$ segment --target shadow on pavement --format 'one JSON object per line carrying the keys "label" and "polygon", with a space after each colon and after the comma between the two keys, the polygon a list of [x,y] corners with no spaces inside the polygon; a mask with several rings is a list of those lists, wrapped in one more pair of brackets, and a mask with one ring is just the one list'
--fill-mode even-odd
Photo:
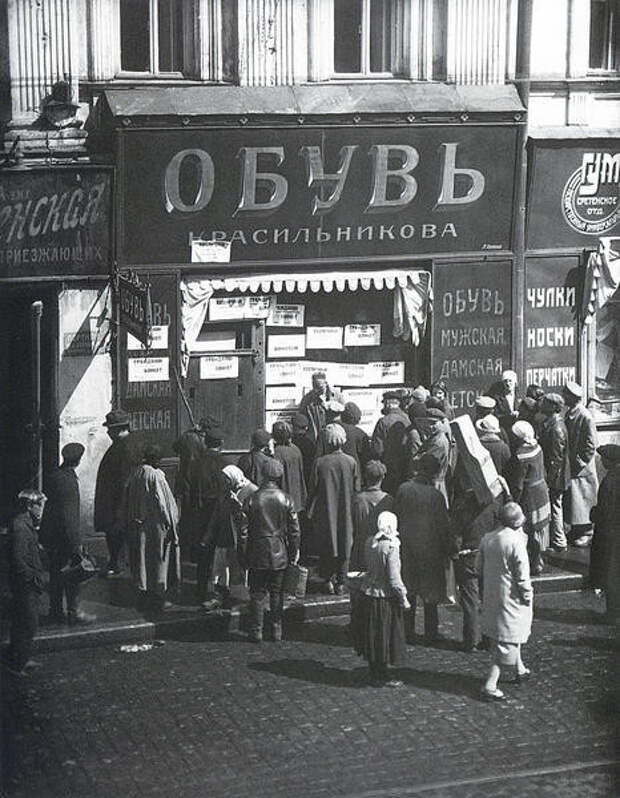
{"label": "shadow on pavement", "polygon": [[589,636],[581,637],[577,638],[569,639],[553,639],[550,641],[552,645],[573,648],[589,648],[611,652],[620,652],[620,640],[611,638],[595,637]]}
{"label": "shadow on pavement", "polygon": [[605,620],[603,612],[598,612],[591,609],[562,609],[547,607],[536,607],[535,604],[534,611],[535,620],[546,620],[561,623],[581,625],[586,624],[603,624]]}

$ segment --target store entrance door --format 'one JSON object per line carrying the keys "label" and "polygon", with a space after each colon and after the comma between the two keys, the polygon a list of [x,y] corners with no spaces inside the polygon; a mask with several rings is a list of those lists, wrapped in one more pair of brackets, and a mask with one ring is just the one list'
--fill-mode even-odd
{"label": "store entrance door", "polygon": [[39,446],[34,415],[34,399],[35,385],[34,372],[35,356],[32,333],[33,315],[32,306],[34,302],[42,301],[40,367],[41,401],[40,421],[43,426],[41,435],[43,472],[57,464],[57,442],[58,432],[55,411],[56,362],[57,292],[52,288],[42,288],[5,286],[1,289],[0,305],[0,524],[4,524],[13,512],[17,493],[27,487],[36,487],[39,464]]}
{"label": "store entrance door", "polygon": [[185,389],[196,422],[203,417],[210,417],[218,424],[213,432],[223,439],[223,450],[234,453],[245,451],[249,448],[252,432],[264,424],[264,321],[252,320],[228,322],[206,322],[196,344],[197,350],[192,353]]}

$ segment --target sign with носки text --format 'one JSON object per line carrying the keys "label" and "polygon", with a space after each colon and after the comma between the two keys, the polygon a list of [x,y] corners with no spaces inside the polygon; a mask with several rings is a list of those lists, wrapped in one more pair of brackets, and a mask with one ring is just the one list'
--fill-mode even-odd
{"label": "sign with \u043d\u043e\u0441\u043a\u0438 text", "polygon": [[152,310],[149,284],[143,282],[136,277],[122,275],[118,275],[118,299],[120,311],[120,324],[148,349],[151,344]]}
{"label": "sign with \u043d\u043e\u0441\u043a\u0438 text", "polygon": [[247,260],[275,261],[289,259],[504,250],[510,247],[518,125],[441,125],[428,127],[404,127],[274,128],[267,130],[168,129],[153,131],[128,128],[124,133],[123,157],[119,166],[123,213],[120,255],[122,263],[187,263],[189,237],[230,242],[232,261]]}
{"label": "sign with \u043d\u043e\u0441\u043a\u0438 text", "polygon": [[486,392],[492,384],[501,378],[502,371],[510,367],[511,345],[511,264],[507,261],[464,263],[435,265],[433,274],[434,288],[434,300],[432,322],[432,380],[446,380],[448,388],[448,398],[456,411],[473,412],[477,396]]}

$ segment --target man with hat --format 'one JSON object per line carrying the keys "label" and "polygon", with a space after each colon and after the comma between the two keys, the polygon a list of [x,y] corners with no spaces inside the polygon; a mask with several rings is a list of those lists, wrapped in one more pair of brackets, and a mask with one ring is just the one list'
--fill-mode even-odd
{"label": "man with hat", "polygon": [[490,414],[479,419],[475,423],[475,427],[480,441],[489,453],[499,475],[505,476],[511,459],[511,454],[509,446],[501,437],[501,430],[497,416]]}
{"label": "man with hat", "polygon": [[543,453],[551,510],[550,533],[550,547],[556,551],[562,552],[567,550],[567,543],[564,526],[563,498],[571,483],[567,429],[563,419],[564,401],[561,395],[554,393],[549,393],[544,395],[541,401],[540,410],[544,420],[540,426],[539,441]]}
{"label": "man with hat", "polygon": [[437,471],[433,483],[434,487],[439,490],[448,506],[448,496],[446,482],[450,456],[450,441],[445,430],[446,417],[444,412],[436,407],[427,407],[425,422],[426,436],[417,454],[411,461],[414,471],[418,473],[422,459],[428,455],[432,456],[437,463]]}
{"label": "man with hat", "polygon": [[386,467],[387,473],[383,486],[386,491],[394,495],[403,479],[404,460],[405,454],[404,445],[405,433],[410,423],[408,414],[404,412],[401,406],[400,397],[396,391],[388,391],[383,394],[383,415],[376,423],[371,440],[371,446],[374,458],[382,461]]}
{"label": "man with hat", "polygon": [[564,517],[570,525],[572,542],[579,547],[590,546],[592,535],[592,525],[590,519],[590,510],[596,504],[598,481],[595,465],[595,453],[598,444],[596,426],[591,414],[582,403],[583,391],[579,384],[571,381],[566,384],[563,390],[563,398],[567,407],[565,420],[568,436],[569,459],[571,479],[568,491],[568,507]]}
{"label": "man with hat", "polygon": [[274,449],[274,443],[271,433],[264,429],[258,429],[252,434],[250,450],[239,458],[238,466],[247,478],[256,485],[260,485],[263,480],[262,472],[266,462],[273,459]]}
{"label": "man with hat", "polygon": [[299,412],[305,414],[308,420],[308,436],[315,443],[329,422],[327,405],[333,398],[339,401],[341,397],[332,390],[328,383],[325,371],[318,371],[312,374],[312,389],[303,396],[299,406]]}
{"label": "man with hat", "polygon": [[[474,412],[475,412],[474,421],[475,425],[478,420],[485,419],[490,415],[497,417],[495,414],[495,410],[497,406],[497,402],[491,396],[481,395],[476,398]],[[500,426],[500,438],[504,443],[509,444],[509,439],[506,430]]]}
{"label": "man with hat", "polygon": [[62,623],[65,619],[63,608],[63,597],[66,598],[67,619],[70,624],[93,622],[96,618],[79,610],[79,583],[63,580],[62,569],[80,556],[82,547],[80,513],[80,493],[79,480],[75,470],[79,465],[85,450],[81,443],[72,442],[65,445],[61,452],[63,463],[48,476],[45,487],[48,500],[39,537],[48,554],[50,575],[49,591],[50,599],[49,620],[53,623]]}
{"label": "man with hat", "polygon": [[94,525],[96,531],[105,533],[109,554],[109,561],[102,575],[112,576],[121,572],[121,555],[125,543],[126,533],[123,517],[123,503],[126,485],[133,470],[140,462],[134,435],[130,431],[130,414],[120,409],[109,411],[104,422],[112,443],[102,458],[97,473],[94,503]]}
{"label": "man with hat", "polygon": [[608,444],[597,448],[603,467],[607,470],[599,488],[596,506],[591,510],[591,519],[594,525],[590,565],[590,586],[596,589],[603,589],[605,593],[608,622],[617,623],[620,619],[620,445]]}

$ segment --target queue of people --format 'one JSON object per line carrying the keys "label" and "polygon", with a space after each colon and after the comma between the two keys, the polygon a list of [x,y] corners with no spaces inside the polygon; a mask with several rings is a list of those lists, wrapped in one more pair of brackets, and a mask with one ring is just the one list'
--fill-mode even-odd
{"label": "queue of people", "polygon": [[[253,433],[248,452],[231,465],[222,454],[223,443],[207,418],[178,439],[179,470],[173,490],[160,467],[161,451],[156,445],[139,449],[124,411],[111,411],[104,422],[112,442],[99,467],[95,496],[95,528],[105,534],[110,557],[101,575],[111,578],[122,570],[126,551],[138,606],[162,613],[171,606],[170,595],[181,579],[181,556],[197,565],[196,602],[206,611],[231,604],[231,587],[245,583],[250,594],[250,640],[263,641],[263,603],[269,595],[271,639],[281,640],[285,570],[302,559],[317,562],[324,592],[339,595],[351,589],[352,631],[356,651],[368,660],[372,684],[395,684],[388,667],[402,660],[405,642],[416,642],[415,609],[419,598],[423,608],[423,641],[430,646],[440,639],[438,606],[447,599],[454,578],[463,614],[463,651],[488,648],[493,658],[482,696],[486,700],[504,700],[497,684],[501,667],[514,667],[517,680],[529,676],[519,649],[530,633],[533,594],[530,575],[541,573],[545,548],[564,551],[569,543],[593,546],[593,586],[607,594],[609,614],[618,616],[617,570],[619,446],[600,447],[608,473],[598,494],[594,455],[597,448],[595,424],[581,401],[581,386],[569,382],[559,395],[529,386],[525,400],[519,400],[516,376],[510,371],[476,402],[475,430],[501,478],[502,494],[486,504],[479,501],[459,457],[449,422],[454,416],[445,382],[384,393],[382,415],[370,437],[359,425],[361,414],[355,403],[343,403],[319,371],[291,423],[281,421]],[[15,607],[9,656],[14,672],[23,673],[30,661],[29,644],[36,629],[35,610],[43,583],[38,541],[48,550],[50,566],[50,614],[56,622],[87,623],[94,620],[79,610],[79,585],[63,582],[62,571],[80,554],[79,485],[75,472],[85,449],[75,442],[63,448],[63,463],[45,484],[50,498],[29,490],[20,494],[21,510],[11,526]]]}

